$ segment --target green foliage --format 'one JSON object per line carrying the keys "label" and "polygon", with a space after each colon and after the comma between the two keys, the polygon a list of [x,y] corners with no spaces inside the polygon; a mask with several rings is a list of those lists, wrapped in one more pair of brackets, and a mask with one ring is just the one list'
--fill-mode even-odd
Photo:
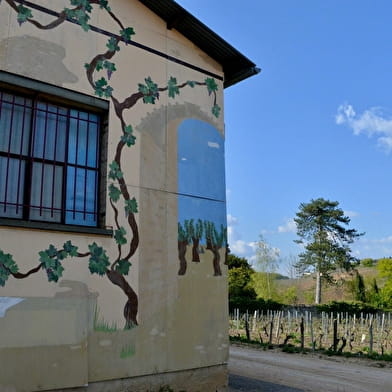
{"label": "green foliage", "polygon": [[17,273],[18,271],[18,267],[17,265],[10,254],[5,254],[1,249],[0,251],[0,286],[4,286],[6,281],[7,281],[10,274],[13,273]]}
{"label": "green foliage", "polygon": [[123,245],[127,243],[126,235],[126,231],[124,227],[120,227],[119,229],[115,230],[114,234],[114,238],[117,244],[119,245]]}
{"label": "green foliage", "polygon": [[121,193],[120,189],[115,186],[114,184],[110,184],[108,190],[109,188],[109,195],[110,199],[114,202],[117,202],[119,199],[121,195]]}
{"label": "green foliage", "polygon": [[112,87],[108,85],[107,81],[104,77],[100,77],[102,78],[94,82],[94,86],[95,94],[99,96],[99,97],[103,97],[110,98],[110,95],[111,97],[113,91]]}
{"label": "green foliage", "polygon": [[257,296],[266,300],[269,299],[277,299],[278,296],[277,293],[276,283],[269,272],[256,272],[253,277],[252,282],[253,286],[256,290]]}
{"label": "green foliage", "polygon": [[132,34],[133,36],[135,33],[134,29],[132,27],[128,27],[120,31],[120,34],[122,38],[123,38],[125,42],[130,42],[132,38]]}
{"label": "green foliage", "polygon": [[316,308],[319,313],[324,312],[328,312],[336,314],[341,313],[352,315],[360,316],[361,313],[366,314],[373,314],[377,313],[378,309],[370,305],[361,303],[351,302],[343,302],[333,301],[325,304],[316,305]]}
{"label": "green foliage", "polygon": [[115,52],[120,50],[120,48],[118,44],[118,40],[116,38],[112,37],[110,37],[106,45],[106,46],[111,52]]}
{"label": "green foliage", "polygon": [[96,306],[94,312],[94,331],[111,333],[116,332],[119,330],[116,323],[114,322],[110,323],[108,322],[104,319],[99,316],[100,311],[98,306]]}
{"label": "green foliage", "polygon": [[90,14],[92,10],[92,6],[89,0],[71,0],[70,3],[76,8],[72,9],[65,8],[64,10],[68,18],[75,20],[82,28],[85,31],[89,31],[90,27],[88,23],[90,19]]}
{"label": "green foliage", "polygon": [[366,302],[366,298],[365,285],[364,280],[361,274],[356,270],[355,275],[353,280],[352,289],[354,297],[354,300],[362,302]]}
{"label": "green foliage", "polygon": [[360,264],[364,267],[373,267],[375,263],[375,260],[371,258],[365,258],[360,260]]}
{"label": "green foliage", "polygon": [[241,303],[251,300],[256,300],[256,293],[252,285],[252,276],[254,273],[253,269],[245,258],[241,258],[237,256],[230,253],[227,258],[228,268],[229,268],[228,275],[229,294],[229,298],[232,302]]}
{"label": "green foliage", "polygon": [[[301,203],[298,211],[294,220],[297,226],[297,234],[300,238],[296,242],[305,246],[305,251],[299,255],[299,262],[295,265],[301,272],[310,271],[315,271],[322,276],[322,279],[328,282],[333,281],[331,272],[339,268],[350,270],[357,264],[358,260],[351,255],[350,244],[364,233],[359,233],[354,229],[347,229],[344,227],[350,223],[350,218],[344,215],[343,209],[338,208],[339,203],[326,200],[322,198],[318,198],[307,203]],[[321,294],[321,281],[320,283],[319,290],[316,294],[316,298],[319,302]]]}
{"label": "green foliage", "polygon": [[178,224],[178,240],[181,242],[185,242],[183,241],[189,242],[189,236],[186,229],[182,226],[180,222]]}
{"label": "green foliage", "polygon": [[96,273],[101,276],[105,274],[108,266],[110,265],[108,257],[106,254],[105,250],[94,242],[94,243],[88,246],[91,256],[90,254],[89,265],[89,269],[92,274]]}
{"label": "green foliage", "polygon": [[16,8],[18,9],[17,20],[19,24],[20,25],[21,25],[29,19],[30,19],[33,17],[32,12],[29,8],[24,7],[23,5],[20,5]]}
{"label": "green foliage", "polygon": [[392,258],[384,258],[378,260],[377,269],[380,277],[387,278],[383,288],[379,291],[379,298],[382,306],[388,308],[392,308]]}
{"label": "green foliage", "polygon": [[96,70],[98,71],[101,69],[106,69],[108,78],[109,80],[111,77],[112,73],[116,71],[117,70],[115,64],[109,61],[106,60],[98,63],[101,63],[99,68],[98,70],[98,65],[97,63]]}
{"label": "green foliage", "polygon": [[121,137],[121,141],[123,142],[129,147],[133,145],[135,145],[136,138],[133,134],[133,129],[131,125],[128,125],[124,127],[124,133]]}
{"label": "green foliage", "polygon": [[231,253],[229,253],[227,257],[227,263],[229,270],[233,268],[243,268],[252,271],[252,273],[254,272],[253,268],[251,266],[248,262],[246,258],[239,257]]}
{"label": "green foliage", "polygon": [[194,88],[196,84],[196,82],[194,81],[189,81],[185,82],[188,83],[186,84],[192,88]]}
{"label": "green foliage", "polygon": [[284,291],[282,295],[282,299],[281,299],[284,304],[292,305],[296,305],[298,302],[298,288],[294,286],[290,286],[292,287],[289,287]]}
{"label": "green foliage", "polygon": [[219,105],[215,104],[212,108],[211,111],[213,115],[217,118],[219,117],[221,109]]}
{"label": "green foliage", "polygon": [[99,0],[99,2],[100,8],[105,9],[110,12],[111,10],[108,4],[108,0]]}
{"label": "green foliage", "polygon": [[123,174],[120,168],[120,167],[116,161],[112,161],[112,163],[108,165],[110,170],[109,173],[109,178],[113,179],[114,180],[123,178]]}
{"label": "green foliage", "polygon": [[179,88],[177,85],[177,79],[171,76],[168,82],[168,96],[171,98],[175,98],[176,95],[179,95],[180,91],[179,92]]}
{"label": "green foliage", "polygon": [[120,355],[121,360],[122,359],[127,358],[133,356],[135,353],[135,349],[134,345],[130,344],[123,347],[122,347]]}
{"label": "green foliage", "polygon": [[227,243],[227,230],[222,224],[220,227],[220,231],[217,230],[214,223],[210,221],[204,221],[204,230],[207,243],[210,242],[211,244],[220,248],[224,246],[225,243]]}
{"label": "green foliage", "polygon": [[209,95],[211,95],[211,93],[216,92],[218,90],[218,86],[215,80],[216,79],[210,78],[206,78],[205,81],[206,85]]}
{"label": "green foliage", "polygon": [[281,310],[284,305],[275,301],[271,300],[265,300],[261,298],[256,299],[243,297],[235,297],[233,298],[229,298],[229,309],[231,313],[235,309],[239,309],[241,313],[247,311],[252,312],[256,310],[262,311],[273,310]]}
{"label": "green foliage", "polygon": [[158,85],[152,81],[151,77],[147,77],[146,79],[145,77],[145,84],[139,83],[138,86],[138,91],[142,93],[143,95],[143,102],[147,104],[155,104],[155,100],[160,98],[159,97]]}
{"label": "green foliage", "polygon": [[391,278],[392,278],[392,259],[390,258],[381,258],[380,260],[379,258],[377,265],[377,269],[379,273],[380,277]]}
{"label": "green foliage", "polygon": [[121,259],[116,265],[115,270],[121,274],[122,275],[128,275],[131,264],[128,260],[124,259]]}
{"label": "green foliage", "polygon": [[68,256],[72,257],[76,257],[78,254],[78,247],[74,246],[69,239],[68,241],[64,243],[63,247],[64,251],[68,254]]}
{"label": "green foliage", "polygon": [[133,199],[125,200],[125,210],[126,216],[128,216],[130,212],[131,213],[135,214],[138,213],[138,206],[137,202],[135,198],[131,198]]}
{"label": "green foliage", "polygon": [[[64,270],[61,261],[67,256],[67,252],[63,250],[58,251],[51,243],[47,250],[39,251],[39,260],[41,264],[43,269],[45,269],[49,281],[57,282],[60,277],[61,277]],[[70,243],[67,245],[72,246]]]}

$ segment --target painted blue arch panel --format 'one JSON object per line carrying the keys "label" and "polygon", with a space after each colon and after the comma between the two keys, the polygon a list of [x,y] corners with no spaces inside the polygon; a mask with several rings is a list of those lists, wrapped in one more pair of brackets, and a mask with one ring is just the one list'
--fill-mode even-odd
{"label": "painted blue arch panel", "polygon": [[224,140],[218,130],[210,124],[196,119],[187,119],[182,122],[178,129],[178,187],[179,193],[194,196],[208,198],[216,200],[225,201],[225,174],[224,151]]}
{"label": "painted blue arch panel", "polygon": [[179,222],[183,225],[185,221],[193,219],[195,222],[200,219],[204,222],[212,222],[218,231],[221,227],[226,228],[225,173],[224,150],[224,140],[219,131],[209,123],[194,119],[187,119],[181,123],[178,129],[178,206]]}

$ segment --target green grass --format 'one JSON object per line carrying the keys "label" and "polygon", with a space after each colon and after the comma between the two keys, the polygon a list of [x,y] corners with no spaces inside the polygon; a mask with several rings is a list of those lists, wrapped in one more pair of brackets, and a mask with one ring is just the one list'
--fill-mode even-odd
{"label": "green grass", "polygon": [[100,318],[99,315],[99,310],[98,306],[96,306],[94,314],[94,331],[101,332],[106,332],[111,333],[115,332],[119,330],[116,323],[114,322],[108,323],[104,318]]}
{"label": "green grass", "polygon": [[123,347],[120,354],[120,358],[124,359],[132,356],[135,354],[135,349],[134,345],[128,345]]}

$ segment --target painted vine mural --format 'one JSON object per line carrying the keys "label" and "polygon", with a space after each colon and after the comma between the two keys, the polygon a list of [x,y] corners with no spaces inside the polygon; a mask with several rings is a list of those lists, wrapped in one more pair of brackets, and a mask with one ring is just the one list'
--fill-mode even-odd
{"label": "painted vine mural", "polygon": [[[131,267],[131,260],[138,248],[139,242],[138,224],[135,216],[138,212],[138,201],[129,194],[122,168],[122,157],[127,148],[134,146],[136,141],[132,126],[125,121],[124,113],[132,108],[139,102],[146,104],[155,104],[161,93],[166,92],[170,98],[175,98],[183,88],[205,87],[212,99],[212,114],[218,118],[220,111],[216,94],[218,87],[214,79],[208,77],[203,81],[189,80],[178,84],[176,77],[170,77],[166,85],[160,87],[148,76],[143,82],[138,84],[138,89],[122,101],[118,99],[109,83],[111,78],[116,71],[116,65],[112,60],[123,45],[127,45],[135,33],[132,27],[125,27],[111,9],[107,0],[70,0],[70,8],[65,8],[49,23],[45,25],[36,20],[31,9],[13,0],[3,0],[15,11],[19,25],[29,23],[41,30],[51,30],[69,20],[78,23],[86,33],[90,29],[89,20],[94,6],[98,6],[102,11],[107,13],[120,30],[118,35],[113,35],[108,39],[105,51],[97,55],[84,65],[87,79],[96,96],[110,99],[121,126],[122,134],[117,144],[115,155],[109,166],[108,176],[112,182],[108,188],[109,202],[114,213],[115,223],[114,238],[117,248],[117,258],[110,260],[104,248],[94,242],[88,246],[88,251],[82,252],[70,241],[66,241],[61,249],[50,244],[47,250],[40,251],[38,265],[26,272],[20,272],[17,264],[11,255],[0,250],[0,286],[4,286],[9,277],[24,279],[42,270],[46,272],[49,282],[57,282],[62,276],[64,269],[63,262],[70,258],[88,258],[89,273],[108,278],[111,283],[119,287],[127,298],[124,308],[125,329],[129,329],[137,325],[138,303],[138,296],[125,278],[129,274]],[[194,222],[188,222],[185,228],[179,227],[179,251],[182,270],[185,274],[186,262],[183,246],[192,242],[194,250],[194,261],[199,261],[197,247],[203,233],[206,239],[206,248],[214,254],[214,275],[220,275],[219,258],[219,248],[223,246],[226,237],[224,227],[218,232],[212,223],[198,221],[194,227]],[[125,213],[127,223],[125,227],[120,224],[119,213]]]}

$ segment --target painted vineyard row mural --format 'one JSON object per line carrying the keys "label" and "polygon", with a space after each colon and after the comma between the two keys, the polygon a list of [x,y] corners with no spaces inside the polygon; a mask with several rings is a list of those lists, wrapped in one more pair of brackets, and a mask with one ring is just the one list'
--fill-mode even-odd
{"label": "painted vineyard row mural", "polygon": [[213,258],[212,267],[214,276],[222,276],[220,264],[221,259],[219,250],[227,248],[226,212],[225,203],[225,176],[224,153],[224,141],[218,130],[210,124],[194,119],[187,119],[180,126],[178,130],[178,169],[179,187],[178,209],[179,213],[178,232],[178,253],[180,264],[178,275],[185,275],[187,268],[186,250],[188,245],[192,247],[192,262],[200,262],[200,254],[210,251]]}
{"label": "painted vineyard row mural", "polygon": [[[193,80],[179,81],[172,75],[165,84],[160,86],[148,75],[126,98],[120,99],[109,83],[116,75],[116,66],[115,59],[122,47],[131,41],[135,33],[133,28],[124,26],[119,17],[111,9],[107,0],[70,0],[70,7],[62,10],[46,25],[36,19],[31,8],[13,0],[3,0],[14,12],[21,29],[26,23],[44,31],[54,29],[70,20],[77,23],[87,33],[90,29],[89,23],[92,12],[97,8],[108,15],[119,30],[118,34],[109,36],[105,47],[84,65],[86,78],[92,90],[98,97],[109,99],[121,130],[121,136],[116,145],[115,153],[110,162],[108,171],[109,183],[108,189],[109,203],[113,211],[115,223],[113,239],[117,249],[117,255],[110,259],[106,250],[95,242],[88,245],[88,249],[81,250],[70,241],[66,241],[62,247],[56,247],[51,244],[39,253],[36,266],[28,271],[22,272],[11,254],[6,253],[6,249],[0,250],[0,286],[4,286],[11,277],[15,279],[25,279],[36,273],[46,273],[49,282],[57,282],[62,276],[68,259],[87,259],[90,273],[109,280],[113,284],[121,289],[125,297],[124,316],[124,329],[130,329],[138,324],[138,296],[127,280],[127,276],[132,273],[132,259],[139,246],[139,232],[136,217],[138,210],[138,203],[135,197],[129,193],[126,180],[122,166],[124,155],[129,153],[137,142],[133,126],[125,121],[124,114],[138,104],[155,105],[163,94],[174,100],[183,89],[205,88],[211,100],[211,111],[216,118],[220,115],[220,109],[217,100],[218,85],[214,79],[209,77],[199,81]],[[213,255],[213,267],[214,275],[221,275],[219,249],[226,247],[226,232],[225,223],[223,141],[218,131],[211,126],[190,120],[184,122],[179,130],[179,231],[178,242],[180,265],[180,275],[186,272],[185,247],[192,244],[194,251],[192,261],[199,261],[198,254],[204,251],[210,251]],[[202,176],[196,175],[199,164],[204,168]],[[126,224],[121,225],[120,214],[126,215]],[[200,149],[194,148],[202,141]],[[211,170],[211,165],[217,169]]]}

